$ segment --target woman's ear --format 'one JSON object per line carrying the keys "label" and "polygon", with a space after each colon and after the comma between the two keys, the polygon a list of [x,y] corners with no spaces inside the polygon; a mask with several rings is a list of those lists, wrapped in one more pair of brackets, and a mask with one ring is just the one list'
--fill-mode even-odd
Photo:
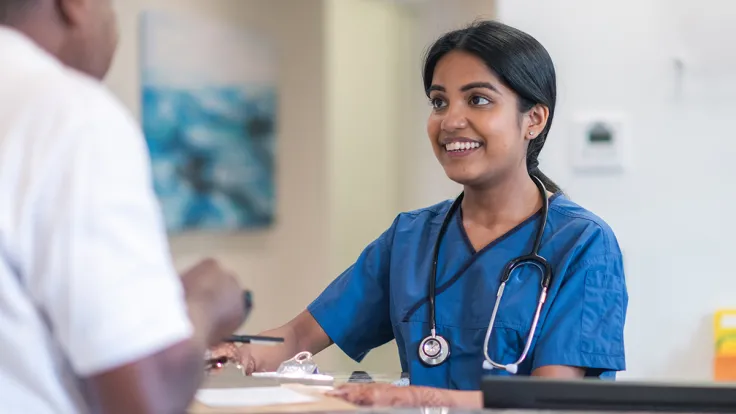
{"label": "woman's ear", "polygon": [[526,113],[527,123],[525,138],[529,139],[533,139],[540,135],[546,126],[549,116],[549,107],[540,104],[537,104]]}

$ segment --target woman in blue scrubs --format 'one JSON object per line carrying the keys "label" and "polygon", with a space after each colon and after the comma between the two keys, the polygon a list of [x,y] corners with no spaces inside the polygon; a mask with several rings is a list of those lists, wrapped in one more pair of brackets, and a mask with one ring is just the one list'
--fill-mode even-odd
{"label": "woman in blue scrubs", "polygon": [[[277,369],[279,363],[306,349],[315,354],[333,343],[358,362],[371,350],[395,339],[403,371],[408,373],[412,387],[365,385],[341,388],[338,393],[350,401],[371,404],[480,406],[480,381],[484,375],[529,375],[566,378],[611,377],[625,368],[624,327],[628,300],[621,252],[612,229],[600,218],[567,198],[538,168],[538,158],[552,124],[556,100],[556,76],[552,60],[542,45],[526,33],[494,21],[483,21],[440,37],[427,53],[423,75],[424,85],[431,108],[427,124],[428,140],[448,177],[465,188],[454,210],[452,200],[399,215],[382,235],[368,245],[352,266],[345,270],[303,313],[284,326],[263,334],[286,337],[286,346],[264,348],[223,346],[216,351],[241,361],[248,371]],[[512,259],[531,254],[541,222],[546,218],[537,253],[549,263],[551,278],[526,357],[516,368],[491,370],[484,352],[486,336],[504,269]],[[514,364],[522,353],[535,318],[543,273],[534,266],[523,266],[510,273],[488,341],[487,357],[500,365]],[[420,345],[431,333],[434,320],[437,335],[444,339],[451,352],[442,363],[422,361]],[[429,294],[430,281],[435,280],[435,296]]]}

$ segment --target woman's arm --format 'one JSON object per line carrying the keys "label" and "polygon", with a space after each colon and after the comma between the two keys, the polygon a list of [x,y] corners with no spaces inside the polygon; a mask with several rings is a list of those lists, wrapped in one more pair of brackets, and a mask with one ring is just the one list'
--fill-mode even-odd
{"label": "woman's arm", "polygon": [[332,344],[331,340],[308,310],[305,310],[289,322],[281,327],[263,332],[258,335],[284,338],[284,343],[276,346],[243,345],[238,347],[232,344],[223,344],[212,350],[213,359],[224,356],[243,365],[248,376],[254,372],[275,371],[283,361],[293,358],[298,352],[307,351],[313,354],[317,354]]}
{"label": "woman's arm", "polygon": [[475,409],[482,408],[482,393],[478,391],[460,391],[418,386],[400,387],[385,383],[371,383],[369,384],[346,384],[338,387],[334,390],[327,393],[327,395],[339,398],[356,405],[361,406],[386,407],[445,407]]}
{"label": "woman's arm", "polygon": [[298,315],[288,323],[279,328],[261,333],[265,336],[283,337],[285,340],[282,346],[253,346],[245,345],[241,347],[241,355],[250,352],[255,362],[255,371],[275,371],[283,361],[293,358],[298,352],[307,351],[315,355],[333,344],[331,340],[309,311],[305,310]]}
{"label": "woman's arm", "polygon": [[582,368],[568,366],[556,365],[552,365],[548,366],[543,366],[536,369],[532,372],[531,376],[566,379],[582,379],[585,375],[585,370]]}
{"label": "woman's arm", "polygon": [[[575,367],[556,365],[539,367],[532,372],[531,376],[538,377],[565,379],[580,379],[584,378],[585,370],[581,368]],[[482,391],[472,392],[450,391],[454,394],[453,399],[457,403],[456,407],[469,408],[483,408],[483,402]]]}
{"label": "woman's arm", "polygon": [[[472,409],[483,409],[483,396],[481,391],[461,391],[436,388],[412,386],[406,387],[398,387],[387,384],[348,384],[340,387],[328,394],[340,398],[357,405],[371,406],[420,407],[442,407]],[[582,368],[563,366],[544,366],[533,371],[532,376],[540,377],[570,379],[583,378],[585,372]]]}

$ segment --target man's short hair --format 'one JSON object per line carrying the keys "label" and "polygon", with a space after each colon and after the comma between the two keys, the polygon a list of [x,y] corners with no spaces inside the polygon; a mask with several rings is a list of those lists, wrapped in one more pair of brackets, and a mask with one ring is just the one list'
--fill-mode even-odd
{"label": "man's short hair", "polygon": [[0,0],[0,24],[6,24],[10,23],[20,15],[35,5],[38,0]]}

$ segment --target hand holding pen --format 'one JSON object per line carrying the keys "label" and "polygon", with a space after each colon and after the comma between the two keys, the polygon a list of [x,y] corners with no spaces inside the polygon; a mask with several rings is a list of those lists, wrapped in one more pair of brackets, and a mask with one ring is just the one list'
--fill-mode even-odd
{"label": "hand holding pen", "polygon": [[284,338],[262,336],[240,335],[233,335],[223,341],[225,343],[212,350],[210,355],[206,362],[206,369],[221,369],[228,361],[235,361],[240,368],[244,368],[246,375],[250,375],[254,371],[255,363],[249,353],[246,355],[234,344],[247,344],[272,346],[280,344],[284,342]]}
{"label": "hand holding pen", "polygon": [[[247,356],[236,344],[271,345],[276,345],[284,342],[284,338],[263,336],[241,335],[233,335],[226,338],[222,341],[224,344],[218,346],[208,353],[205,363],[205,369],[209,370],[222,368],[228,361],[235,361],[239,368],[244,367],[246,375],[250,375],[255,368],[255,362],[248,351]],[[251,291],[245,290],[242,295],[245,315],[244,316],[245,320],[249,317],[253,307],[253,296]]]}

